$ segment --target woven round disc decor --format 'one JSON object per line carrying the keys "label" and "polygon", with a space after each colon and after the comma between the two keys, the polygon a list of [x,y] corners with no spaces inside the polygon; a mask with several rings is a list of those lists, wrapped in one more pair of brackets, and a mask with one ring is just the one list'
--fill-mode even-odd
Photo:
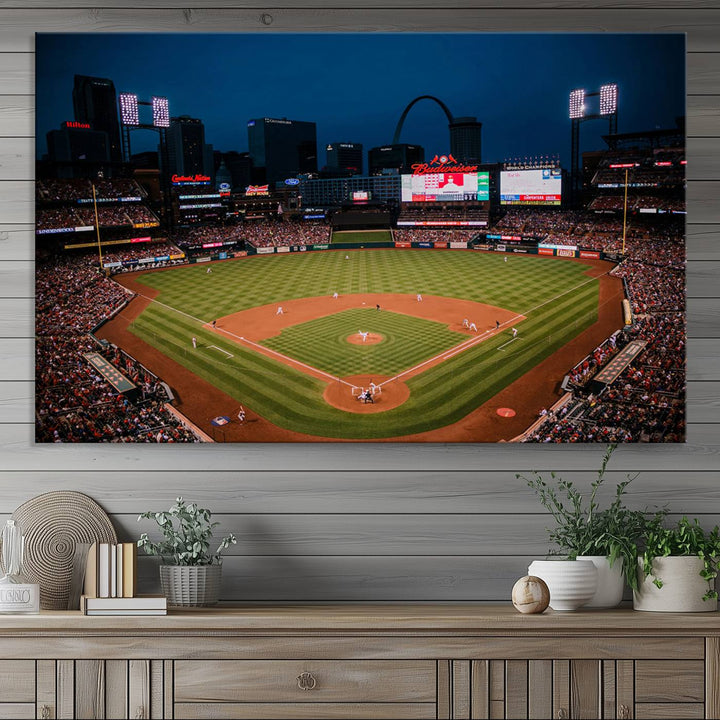
{"label": "woven round disc decor", "polygon": [[50,610],[63,610],[67,608],[73,565],[73,560],[76,544],[98,542],[117,543],[117,534],[107,514],[93,499],[84,494],[72,491],[55,491],[42,494],[24,503],[15,510],[12,517],[20,526],[25,539],[23,571],[28,581],[40,584],[40,608]]}

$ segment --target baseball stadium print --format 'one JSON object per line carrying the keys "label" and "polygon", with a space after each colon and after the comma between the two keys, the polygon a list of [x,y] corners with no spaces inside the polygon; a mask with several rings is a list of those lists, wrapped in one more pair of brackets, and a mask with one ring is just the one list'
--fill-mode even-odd
{"label": "baseball stadium print", "polygon": [[36,442],[414,442],[487,443],[685,442],[685,38],[677,34],[109,34],[38,34],[36,45]]}

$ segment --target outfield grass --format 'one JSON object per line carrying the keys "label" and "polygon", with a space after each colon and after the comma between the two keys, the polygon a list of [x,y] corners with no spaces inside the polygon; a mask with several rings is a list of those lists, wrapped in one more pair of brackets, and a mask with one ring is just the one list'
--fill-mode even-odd
{"label": "outfield grass", "polygon": [[[288,429],[323,437],[370,439],[412,434],[455,423],[596,321],[599,282],[584,275],[585,265],[536,256],[513,257],[505,264],[502,256],[482,253],[383,249],[354,252],[347,261],[344,252],[322,252],[249,258],[213,265],[213,274],[206,274],[206,266],[189,266],[143,275],[137,280],[160,291],[158,300],[175,310],[154,303],[131,325],[132,332],[270,421]],[[519,325],[520,338],[500,349],[510,338],[509,332],[500,334],[407,381],[412,396],[398,408],[376,414],[361,415],[340,411],[322,400],[324,383],[204,329],[202,323],[246,308],[303,297],[331,295],[335,290],[343,295],[365,292],[445,295],[499,306],[528,317]],[[190,341],[195,334],[200,348],[193,352]],[[231,359],[210,344],[234,355]],[[362,367],[341,374],[362,373]]]}
{"label": "outfield grass", "polygon": [[377,231],[333,231],[331,239],[331,244],[360,244],[365,245],[377,243],[387,243],[394,242],[390,230],[379,230]]}
{"label": "outfield grass", "polygon": [[[377,312],[374,307],[351,309],[284,329],[281,334],[265,340],[262,344],[283,354],[339,377],[361,374],[393,375],[418,364],[468,339],[467,335],[448,330],[447,325],[432,321],[386,311]],[[375,344],[350,344],[347,340],[348,335],[356,332],[355,328],[383,335],[382,342]]]}

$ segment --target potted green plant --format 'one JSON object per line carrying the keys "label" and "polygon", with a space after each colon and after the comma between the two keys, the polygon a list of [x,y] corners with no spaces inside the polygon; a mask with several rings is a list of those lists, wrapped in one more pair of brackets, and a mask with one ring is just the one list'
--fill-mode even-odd
{"label": "potted green plant", "polygon": [[[635,590],[638,585],[636,569],[637,544],[645,529],[649,512],[627,509],[624,499],[628,486],[636,476],[629,477],[617,484],[612,502],[606,507],[601,507],[597,497],[605,481],[608,463],[617,445],[612,443],[606,450],[587,499],[573,482],[561,479],[552,471],[549,482],[536,470],[529,478],[519,474],[515,477],[525,480],[554,520],[555,526],[547,529],[549,540],[558,548],[550,554],[561,554],[570,560],[586,560],[594,563],[598,573],[597,588],[585,605],[589,607],[613,607],[621,602],[625,581]],[[658,510],[651,516],[660,520],[666,515],[667,510]]]}
{"label": "potted green plant", "polygon": [[634,592],[634,609],[644,611],[675,612],[700,612],[717,610],[718,594],[714,583],[718,573],[717,562],[720,555],[720,531],[717,525],[707,533],[700,525],[697,519],[691,521],[686,517],[682,517],[675,527],[667,527],[657,518],[647,523],[637,561],[639,583]]}
{"label": "potted green plant", "polygon": [[201,508],[195,503],[185,503],[182,497],[178,497],[175,504],[166,512],[145,512],[138,517],[138,521],[145,519],[154,520],[162,531],[163,540],[156,542],[151,541],[147,533],[142,533],[136,545],[148,554],[161,557],[160,576],[163,593],[167,596],[169,605],[186,606],[205,606],[218,603],[222,565],[221,552],[237,542],[234,535],[230,534],[222,539],[215,552],[210,552],[210,542],[214,529],[219,523],[211,521],[212,513],[207,509]]}

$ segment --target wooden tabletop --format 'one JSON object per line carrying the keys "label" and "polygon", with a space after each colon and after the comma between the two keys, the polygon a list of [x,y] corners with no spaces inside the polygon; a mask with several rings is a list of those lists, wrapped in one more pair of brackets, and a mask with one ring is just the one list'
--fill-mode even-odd
{"label": "wooden tabletop", "polygon": [[549,609],[539,615],[522,615],[510,605],[363,605],[265,606],[222,607],[197,609],[170,609],[167,616],[115,616],[89,617],[72,611],[43,611],[37,615],[0,615],[0,636],[76,633],[96,634],[102,632],[145,634],[228,634],[233,635],[325,633],[455,635],[535,634],[602,635],[619,634],[642,635],[648,633],[668,635],[720,635],[720,613],[658,613],[638,612],[628,608],[608,610],[580,610],[573,612],[559,612]]}

